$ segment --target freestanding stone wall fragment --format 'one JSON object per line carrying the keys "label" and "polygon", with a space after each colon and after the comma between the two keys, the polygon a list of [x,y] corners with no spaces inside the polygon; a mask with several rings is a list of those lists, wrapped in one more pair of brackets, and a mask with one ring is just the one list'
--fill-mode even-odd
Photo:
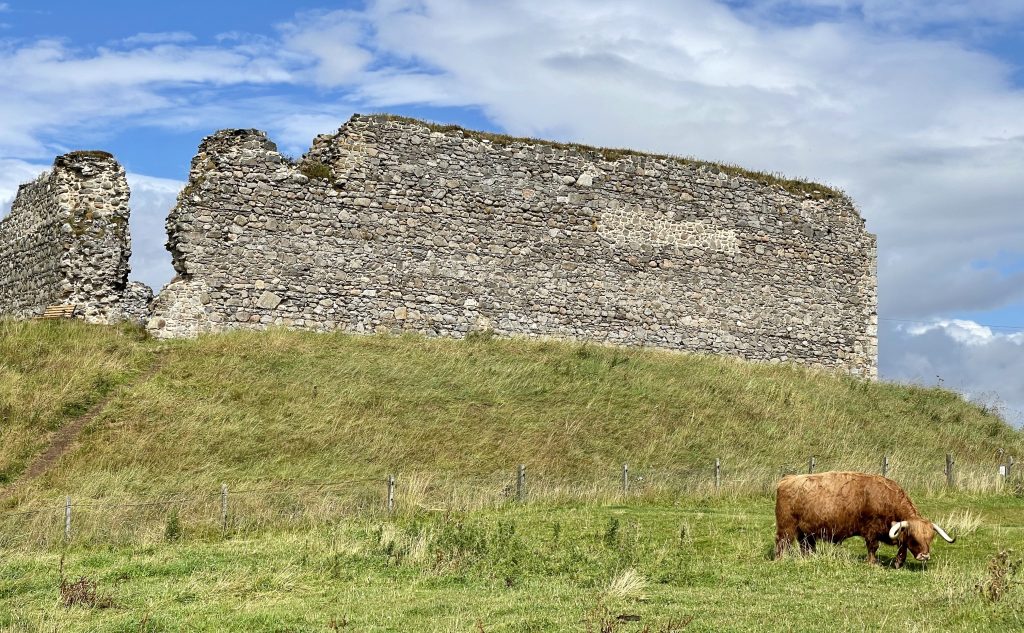
{"label": "freestanding stone wall fragment", "polygon": [[31,182],[21,186],[8,216],[0,220],[0,315],[26,318],[39,315],[50,305],[71,304],[76,305],[76,315],[89,322],[104,323],[121,318],[121,304],[129,270],[130,242],[128,223],[129,213],[129,192],[124,170],[111,155],[104,152],[82,151],[56,157],[52,169]]}
{"label": "freestanding stone wall fragment", "polygon": [[190,336],[203,332],[277,325],[314,330],[407,331],[459,337],[486,328],[499,334],[555,337],[733,355],[756,360],[791,361],[874,377],[876,370],[876,313],[875,239],[847,197],[693,161],[497,137],[391,117],[356,115],[334,135],[318,137],[300,164],[284,159],[261,131],[225,130],[205,138],[191,166],[190,178],[166,224],[177,277],[155,300],[148,328],[157,336]]}

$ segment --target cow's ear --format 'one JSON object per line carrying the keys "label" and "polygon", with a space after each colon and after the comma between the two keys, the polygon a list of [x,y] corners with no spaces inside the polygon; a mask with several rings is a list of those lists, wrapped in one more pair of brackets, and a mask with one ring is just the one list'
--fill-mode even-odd
{"label": "cow's ear", "polygon": [[908,521],[893,521],[889,533],[889,538],[893,540],[897,538],[900,532],[908,525]]}

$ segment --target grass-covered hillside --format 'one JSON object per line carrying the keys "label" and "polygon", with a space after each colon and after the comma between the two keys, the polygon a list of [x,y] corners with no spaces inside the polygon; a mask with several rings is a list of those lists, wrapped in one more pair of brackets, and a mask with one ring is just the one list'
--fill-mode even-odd
{"label": "grass-covered hillside", "polygon": [[[168,343],[149,340],[131,328],[90,327],[75,323],[0,324],[0,468],[8,485],[0,490],[0,631],[407,631],[647,633],[690,631],[1008,631],[1024,627],[1024,591],[1018,584],[1024,538],[1022,486],[1000,484],[995,474],[1000,454],[1021,455],[1022,437],[997,417],[947,391],[874,383],[800,369],[652,351],[480,337],[467,341],[283,332],[241,333]],[[819,469],[852,468],[877,471],[882,454],[890,456],[891,475],[908,486],[922,512],[959,538],[955,544],[935,542],[932,562],[891,569],[892,547],[881,548],[881,566],[868,566],[861,540],[820,547],[817,556],[770,561],[775,527],[770,489],[783,471],[805,469],[812,454]],[[957,490],[946,490],[942,470],[947,450],[956,457]],[[397,475],[394,512],[385,511],[385,475]],[[527,499],[517,499],[513,470],[526,464]],[[68,443],[60,458],[39,459],[55,441]],[[713,459],[722,459],[722,488],[713,489]],[[622,491],[622,463],[629,463],[628,491]]]}
{"label": "grass-covered hillside", "polygon": [[55,493],[96,498],[158,495],[270,483],[379,479],[393,472],[406,482],[412,476],[479,482],[511,474],[517,464],[525,463],[531,483],[617,481],[626,462],[638,483],[708,481],[715,458],[722,458],[723,483],[769,485],[785,470],[804,470],[812,454],[819,470],[853,468],[877,471],[882,454],[890,455],[892,475],[912,486],[941,485],[945,452],[953,452],[962,484],[994,474],[1000,449],[1019,456],[1024,438],[996,416],[948,391],[870,382],[797,368],[646,350],[623,350],[583,344],[481,338],[465,341],[386,336],[322,335],[283,331],[230,334],[170,343],[145,340],[132,330],[67,323],[0,324],[0,474],[8,483],[14,481],[32,453],[40,451],[50,434],[110,392],[110,399],[61,460],[31,482],[23,482],[4,504],[10,510]]}
{"label": "grass-covered hillside", "polygon": [[37,323],[0,320],[0,487],[16,479],[24,470],[28,461],[45,447],[58,429],[72,419],[83,414],[120,384],[124,383],[153,362],[155,347],[146,343],[141,332],[120,328],[89,327],[76,323]]}

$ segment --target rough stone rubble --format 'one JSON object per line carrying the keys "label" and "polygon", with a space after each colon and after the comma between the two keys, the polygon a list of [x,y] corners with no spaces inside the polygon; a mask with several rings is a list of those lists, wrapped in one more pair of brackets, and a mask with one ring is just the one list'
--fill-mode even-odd
{"label": "rough stone rubble", "polygon": [[334,135],[320,136],[300,163],[291,162],[258,130],[225,130],[205,138],[191,166],[189,182],[167,220],[168,244],[178,276],[155,298],[147,327],[155,336],[168,337],[276,325],[319,331],[412,332],[459,337],[478,329],[505,335],[542,336],[732,355],[755,360],[796,362],[875,377],[877,348],[875,240],[846,196],[814,196],[726,173],[714,166],[640,154],[608,158],[596,151],[514,140],[501,142],[392,117],[356,115]]}
{"label": "rough stone rubble", "polygon": [[[93,323],[108,323],[126,318],[123,310],[130,256],[129,213],[129,191],[124,170],[109,153],[81,150],[57,157],[51,169],[33,181],[21,186],[10,213],[0,221],[0,315],[27,318],[42,314],[48,306],[74,304],[77,317]],[[139,311],[135,307],[134,318],[141,321]]]}

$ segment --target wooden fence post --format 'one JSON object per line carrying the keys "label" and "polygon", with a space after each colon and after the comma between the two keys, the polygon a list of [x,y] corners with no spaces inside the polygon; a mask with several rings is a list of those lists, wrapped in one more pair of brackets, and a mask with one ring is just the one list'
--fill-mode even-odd
{"label": "wooden fence post", "polygon": [[1006,477],[1009,481],[1014,463],[1014,456],[1009,456],[1006,467]]}
{"label": "wooden fence post", "polygon": [[811,456],[809,460],[808,467],[808,472],[809,474],[813,474],[815,470],[816,460],[814,456]]}
{"label": "wooden fence post", "polygon": [[622,486],[624,494],[628,494],[629,490],[629,473],[628,464],[624,463],[622,467]]}
{"label": "wooden fence post", "polygon": [[881,473],[883,477],[887,477],[889,468],[889,459],[887,455],[883,455],[882,464],[882,473]]}
{"label": "wooden fence post", "polygon": [[523,502],[526,500],[526,469],[525,465],[521,464],[518,466],[517,479],[517,497],[518,501]]}
{"label": "wooden fence post", "polygon": [[226,537],[228,525],[228,488],[226,483],[222,483],[221,488],[221,513],[222,533],[222,537]]}
{"label": "wooden fence post", "polygon": [[955,462],[951,453],[947,453],[946,456],[945,475],[946,473],[947,486],[951,488],[955,486],[954,468]]}
{"label": "wooden fence post", "polygon": [[65,541],[70,542],[71,538],[72,522],[72,503],[71,496],[67,494],[65,502],[65,528],[64,533],[65,537]]}
{"label": "wooden fence post", "polygon": [[393,512],[395,507],[395,475],[389,475],[387,479],[387,498],[386,505],[388,512]]}
{"label": "wooden fence post", "polygon": [[721,463],[720,458],[715,458],[714,477],[714,481],[715,489],[716,493],[720,492],[721,484]]}

